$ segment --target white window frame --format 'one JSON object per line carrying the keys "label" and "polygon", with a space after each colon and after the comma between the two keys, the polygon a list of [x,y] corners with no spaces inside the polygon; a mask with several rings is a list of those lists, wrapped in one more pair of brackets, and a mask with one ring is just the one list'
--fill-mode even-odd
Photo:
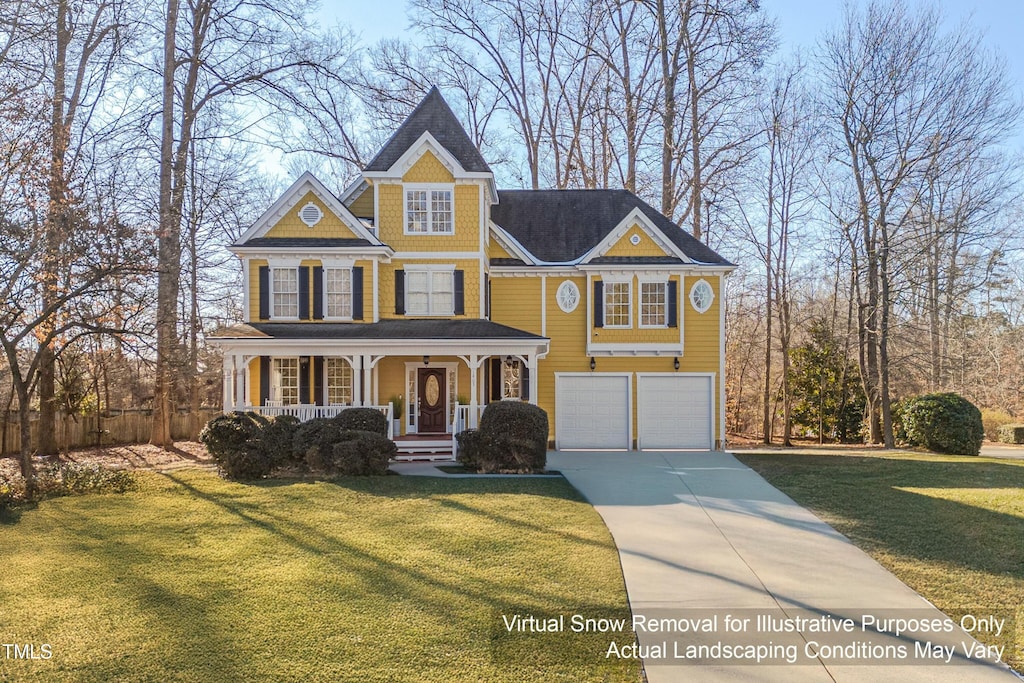
{"label": "white window frame", "polygon": [[[500,379],[501,385],[501,400],[523,400],[523,385],[524,373],[526,366],[520,358],[512,358],[511,360],[501,359],[501,375]],[[508,388],[507,374],[513,367],[518,367],[518,372],[517,383],[515,387],[517,391],[514,395],[505,390]]]}
{"label": "white window frame", "polygon": [[[665,281],[641,281],[639,285],[639,312],[638,325],[640,329],[663,329],[668,327],[668,283]],[[661,303],[662,310],[661,314],[663,322],[658,324],[644,324],[644,288],[652,286],[656,286],[660,288],[662,298]]]}
{"label": "white window frame", "polygon": [[[706,313],[711,307],[715,299],[714,287],[706,280],[702,278],[693,284],[690,289],[688,298],[694,310],[701,314]],[[695,298],[698,288],[704,288],[701,286],[706,286],[709,297],[706,303],[703,307],[699,306]]]}
{"label": "white window frame", "polygon": [[[323,299],[322,303],[323,307],[324,319],[329,320],[351,320],[353,307],[352,267],[348,265],[333,265],[328,263],[324,263],[323,268]],[[331,292],[328,285],[329,281],[329,271],[333,270],[347,272],[348,274],[348,296],[349,302],[344,315],[331,315],[329,303]],[[345,292],[340,292],[340,294],[345,294]]]}
{"label": "white window frame", "polygon": [[[299,357],[272,357],[271,362],[270,385],[268,393],[270,400],[279,401],[281,405],[297,405],[301,403],[300,389],[301,387],[300,374],[302,370]],[[294,390],[295,402],[287,402],[284,395],[283,373],[280,366],[286,361],[294,363],[295,371],[294,377],[295,381]]]}
{"label": "white window frame", "polygon": [[[403,231],[405,235],[454,235],[455,213],[455,184],[438,184],[414,183],[403,185]],[[411,192],[426,192],[426,231],[411,231],[409,224],[409,201]],[[450,219],[445,230],[435,230],[434,213],[434,192],[447,192],[449,196],[449,208]]]}
{"label": "white window frame", "polygon": [[[454,274],[455,268],[453,263],[443,265],[418,265],[405,267],[405,305],[406,315],[411,317],[454,316],[455,300]],[[412,273],[425,273],[427,282],[427,310],[423,312],[411,312],[411,295]],[[446,310],[439,310],[435,309],[433,286],[435,273],[447,273],[450,279],[451,307]]]}
{"label": "white window frame", "polygon": [[[299,280],[299,270],[297,266],[287,265],[278,265],[270,264],[270,281],[269,285],[270,289],[270,319],[275,320],[299,320],[299,313],[301,309],[299,298],[300,291]],[[275,275],[277,271],[290,271],[294,274],[295,280],[295,315],[278,315],[277,295],[291,294],[293,292],[278,292],[276,288],[276,282]]]}
{"label": "white window frame", "polygon": [[[342,404],[352,406],[354,399],[354,383],[355,375],[351,364],[347,359],[338,357],[325,357],[323,371],[324,375],[323,379],[325,390],[325,402],[329,405],[335,405]],[[348,396],[348,401],[334,401],[331,397],[331,392],[332,388],[345,387],[345,384],[332,383],[331,371],[333,366],[340,365],[342,370],[347,369],[347,377],[348,383],[346,389]]]}
{"label": "white window frame", "polygon": [[[632,280],[605,280],[603,287],[603,322],[605,328],[616,329],[628,329],[632,327]],[[609,322],[609,313],[611,309],[609,302],[612,287],[626,286],[626,292],[627,320],[626,324],[613,324]]]}

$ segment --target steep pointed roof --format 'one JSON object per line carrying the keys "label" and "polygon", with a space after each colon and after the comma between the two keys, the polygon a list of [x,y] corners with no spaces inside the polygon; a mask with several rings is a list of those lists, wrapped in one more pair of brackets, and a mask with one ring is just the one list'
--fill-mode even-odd
{"label": "steep pointed roof", "polygon": [[365,167],[364,171],[387,171],[426,131],[462,165],[467,172],[482,172],[491,173],[491,170],[455,115],[436,87],[432,87],[428,93],[373,159]]}

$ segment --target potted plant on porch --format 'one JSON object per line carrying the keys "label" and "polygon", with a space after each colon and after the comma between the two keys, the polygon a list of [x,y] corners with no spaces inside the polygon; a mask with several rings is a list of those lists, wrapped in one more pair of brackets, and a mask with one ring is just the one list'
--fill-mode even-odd
{"label": "potted plant on porch", "polygon": [[388,399],[388,400],[392,407],[393,433],[394,437],[401,436],[401,419],[403,407],[403,400],[402,395],[394,395]]}

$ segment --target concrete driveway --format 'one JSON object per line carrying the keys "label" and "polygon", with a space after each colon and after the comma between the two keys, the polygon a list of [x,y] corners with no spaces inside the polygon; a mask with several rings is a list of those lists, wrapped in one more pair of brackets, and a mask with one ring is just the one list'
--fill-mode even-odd
{"label": "concrete driveway", "polygon": [[[669,631],[638,630],[637,638],[648,682],[707,681],[1012,681],[1021,680],[995,659],[996,652],[979,651],[977,641],[850,542],[727,453],[550,452],[548,466],[559,471],[596,507],[617,543],[635,624],[638,614],[649,624],[668,625]],[[965,627],[995,629],[1001,616],[980,612]]]}

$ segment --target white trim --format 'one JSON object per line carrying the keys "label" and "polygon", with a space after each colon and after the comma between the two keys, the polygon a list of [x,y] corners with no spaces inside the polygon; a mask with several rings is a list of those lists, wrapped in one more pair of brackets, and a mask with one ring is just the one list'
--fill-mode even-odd
{"label": "white trim", "polygon": [[263,236],[309,192],[313,192],[356,236],[368,240],[372,245],[383,246],[382,242],[373,235],[329,189],[307,170],[284,192],[274,204],[257,219],[255,223],[236,240],[236,244],[243,246],[248,240]]}
{"label": "white trim", "polygon": [[[242,307],[243,315],[242,319],[245,321],[252,321],[251,310],[251,258],[242,258],[243,274],[243,302]],[[257,281],[257,290],[260,284]]]}
{"label": "white trim", "polygon": [[496,242],[507,252],[528,264],[537,264],[541,263],[507,231],[492,221],[488,221],[491,233],[495,238]]}
{"label": "white trim", "polygon": [[559,378],[578,377],[622,377],[627,378],[627,426],[626,443],[623,448],[611,449],[616,451],[623,450],[628,451],[632,449],[633,431],[633,382],[632,378],[634,373],[630,372],[592,372],[555,372],[554,377],[556,417],[555,436],[555,446],[556,450],[560,449],[559,442],[559,433],[557,428],[558,414],[558,382]]}
{"label": "white trim", "polygon": [[[456,260],[477,260],[482,258],[483,254],[480,252],[455,252],[442,250],[440,251],[394,252],[391,257],[396,260],[422,259],[443,260],[447,261]],[[433,234],[448,235],[448,233],[411,233],[414,235],[429,235]]]}
{"label": "white trim", "polygon": [[546,336],[547,319],[546,288],[547,277],[543,274],[541,277],[541,292],[540,296],[541,300],[541,336]]}
{"label": "white trim", "polygon": [[605,255],[634,225],[638,225],[667,255],[679,257],[684,263],[690,264],[694,263],[693,259],[686,255],[678,246],[671,242],[659,228],[638,207],[634,207],[602,240],[585,254],[578,262],[582,264],[589,263],[595,258]]}
{"label": "white trim", "polygon": [[[687,298],[693,308],[697,313],[701,315],[709,311],[715,300],[714,288],[705,278],[700,278],[691,286],[687,295]],[[706,285],[711,297],[707,304],[703,309],[699,308],[693,298],[695,291],[702,284]]]}
{"label": "white trim", "polygon": [[[378,285],[379,275],[379,265],[378,260],[374,259],[372,262],[372,276],[373,280],[372,295],[372,322],[379,322],[379,289]],[[365,288],[365,280],[364,282],[364,290]]]}
{"label": "white trim", "polygon": [[682,356],[683,346],[672,343],[628,343],[591,343],[587,345],[586,355],[593,356]]}
{"label": "white trim", "polygon": [[268,260],[285,257],[300,260],[318,260],[331,257],[369,259],[375,257],[382,257],[389,258],[393,253],[389,247],[383,245],[376,247],[324,247],[313,250],[308,247],[284,247],[269,249],[265,247],[228,247],[229,251],[240,258],[247,258]]}
{"label": "white trim", "polygon": [[[281,265],[269,264],[268,288],[269,304],[269,321],[296,321],[300,320],[301,308],[301,286],[299,280],[299,265]],[[286,316],[276,315],[275,288],[275,278],[274,274],[275,270],[292,271],[295,273],[296,297],[296,314],[293,316]]]}
{"label": "white trim", "polygon": [[[405,315],[409,317],[446,317],[455,315],[455,290],[454,273],[456,269],[455,264],[406,264],[403,269],[405,273],[404,286]],[[432,274],[438,272],[451,273],[451,284],[452,306],[450,311],[438,311],[434,309],[433,280]],[[428,289],[426,293],[428,301],[427,312],[417,313],[410,312],[410,273],[427,273],[427,279]]]}
{"label": "white trim", "polygon": [[[403,236],[455,236],[455,188],[453,183],[402,183],[403,214],[402,221]],[[409,231],[409,199],[408,194],[411,192],[423,192],[427,193],[426,206],[427,213],[426,224],[426,230],[422,232],[415,232]],[[433,201],[432,192],[448,192],[450,196],[450,231],[433,231]]]}
{"label": "white trim", "polygon": [[425,131],[391,166],[386,172],[364,172],[364,176],[369,177],[379,174],[391,177],[403,177],[428,151],[455,177],[459,176],[466,177],[468,174],[457,159],[442,145],[435,139],[429,131]]}
{"label": "white trim", "polygon": [[[555,292],[556,303],[562,312],[568,314],[572,313],[582,304],[584,297],[579,287],[575,282],[570,279],[564,279],[559,284]],[[575,292],[576,296],[576,300],[570,309],[566,307],[561,299],[562,290],[570,286]]]}
{"label": "white trim", "polygon": [[[715,450],[714,428],[716,415],[715,404],[715,389],[716,373],[712,372],[637,372],[637,410],[638,420],[642,422],[646,407],[641,403],[642,395],[640,388],[641,380],[646,377],[709,377],[708,390],[708,397],[710,413],[708,423],[708,438],[709,450]],[[639,424],[637,432],[637,450],[643,450],[642,437],[642,424]],[[692,449],[673,449],[677,450],[694,450]],[[674,450],[672,449],[657,449],[661,450]]]}
{"label": "white trim", "polygon": [[719,396],[719,439],[715,440],[715,448],[724,449],[726,445],[726,391],[725,370],[726,348],[726,315],[725,276],[719,276],[720,304],[720,322],[719,333],[720,337],[719,352],[720,359],[719,364],[718,386]]}
{"label": "white trim", "polygon": [[337,199],[347,206],[351,205],[350,198],[353,202],[357,197],[354,195],[358,195],[370,187],[370,183],[364,178],[360,176],[354,179],[342,192]]}
{"label": "white trim", "polygon": [[[452,407],[449,400],[451,395],[458,395],[458,362],[445,361],[441,362],[432,362],[428,365],[421,362],[405,362],[403,393],[408,389],[411,372],[416,380],[412,383],[414,394],[411,396],[407,396],[405,405],[406,409],[406,434],[419,434],[418,395],[418,369],[441,368],[446,369],[446,383],[448,379],[448,370],[454,370],[453,388],[446,388],[445,398],[446,434],[451,433],[451,424],[447,416],[451,413]],[[410,424],[408,419],[410,407],[416,405],[416,417],[415,424]]]}
{"label": "white trim", "polygon": [[[322,267],[322,306],[323,320],[328,322],[353,321],[354,293],[353,280],[354,282],[353,265],[348,266],[336,264],[329,265],[325,264]],[[328,287],[328,279],[327,270],[336,270],[347,271],[349,274],[349,293],[350,301],[348,309],[348,315],[340,316],[329,316],[328,298],[330,293]]]}

